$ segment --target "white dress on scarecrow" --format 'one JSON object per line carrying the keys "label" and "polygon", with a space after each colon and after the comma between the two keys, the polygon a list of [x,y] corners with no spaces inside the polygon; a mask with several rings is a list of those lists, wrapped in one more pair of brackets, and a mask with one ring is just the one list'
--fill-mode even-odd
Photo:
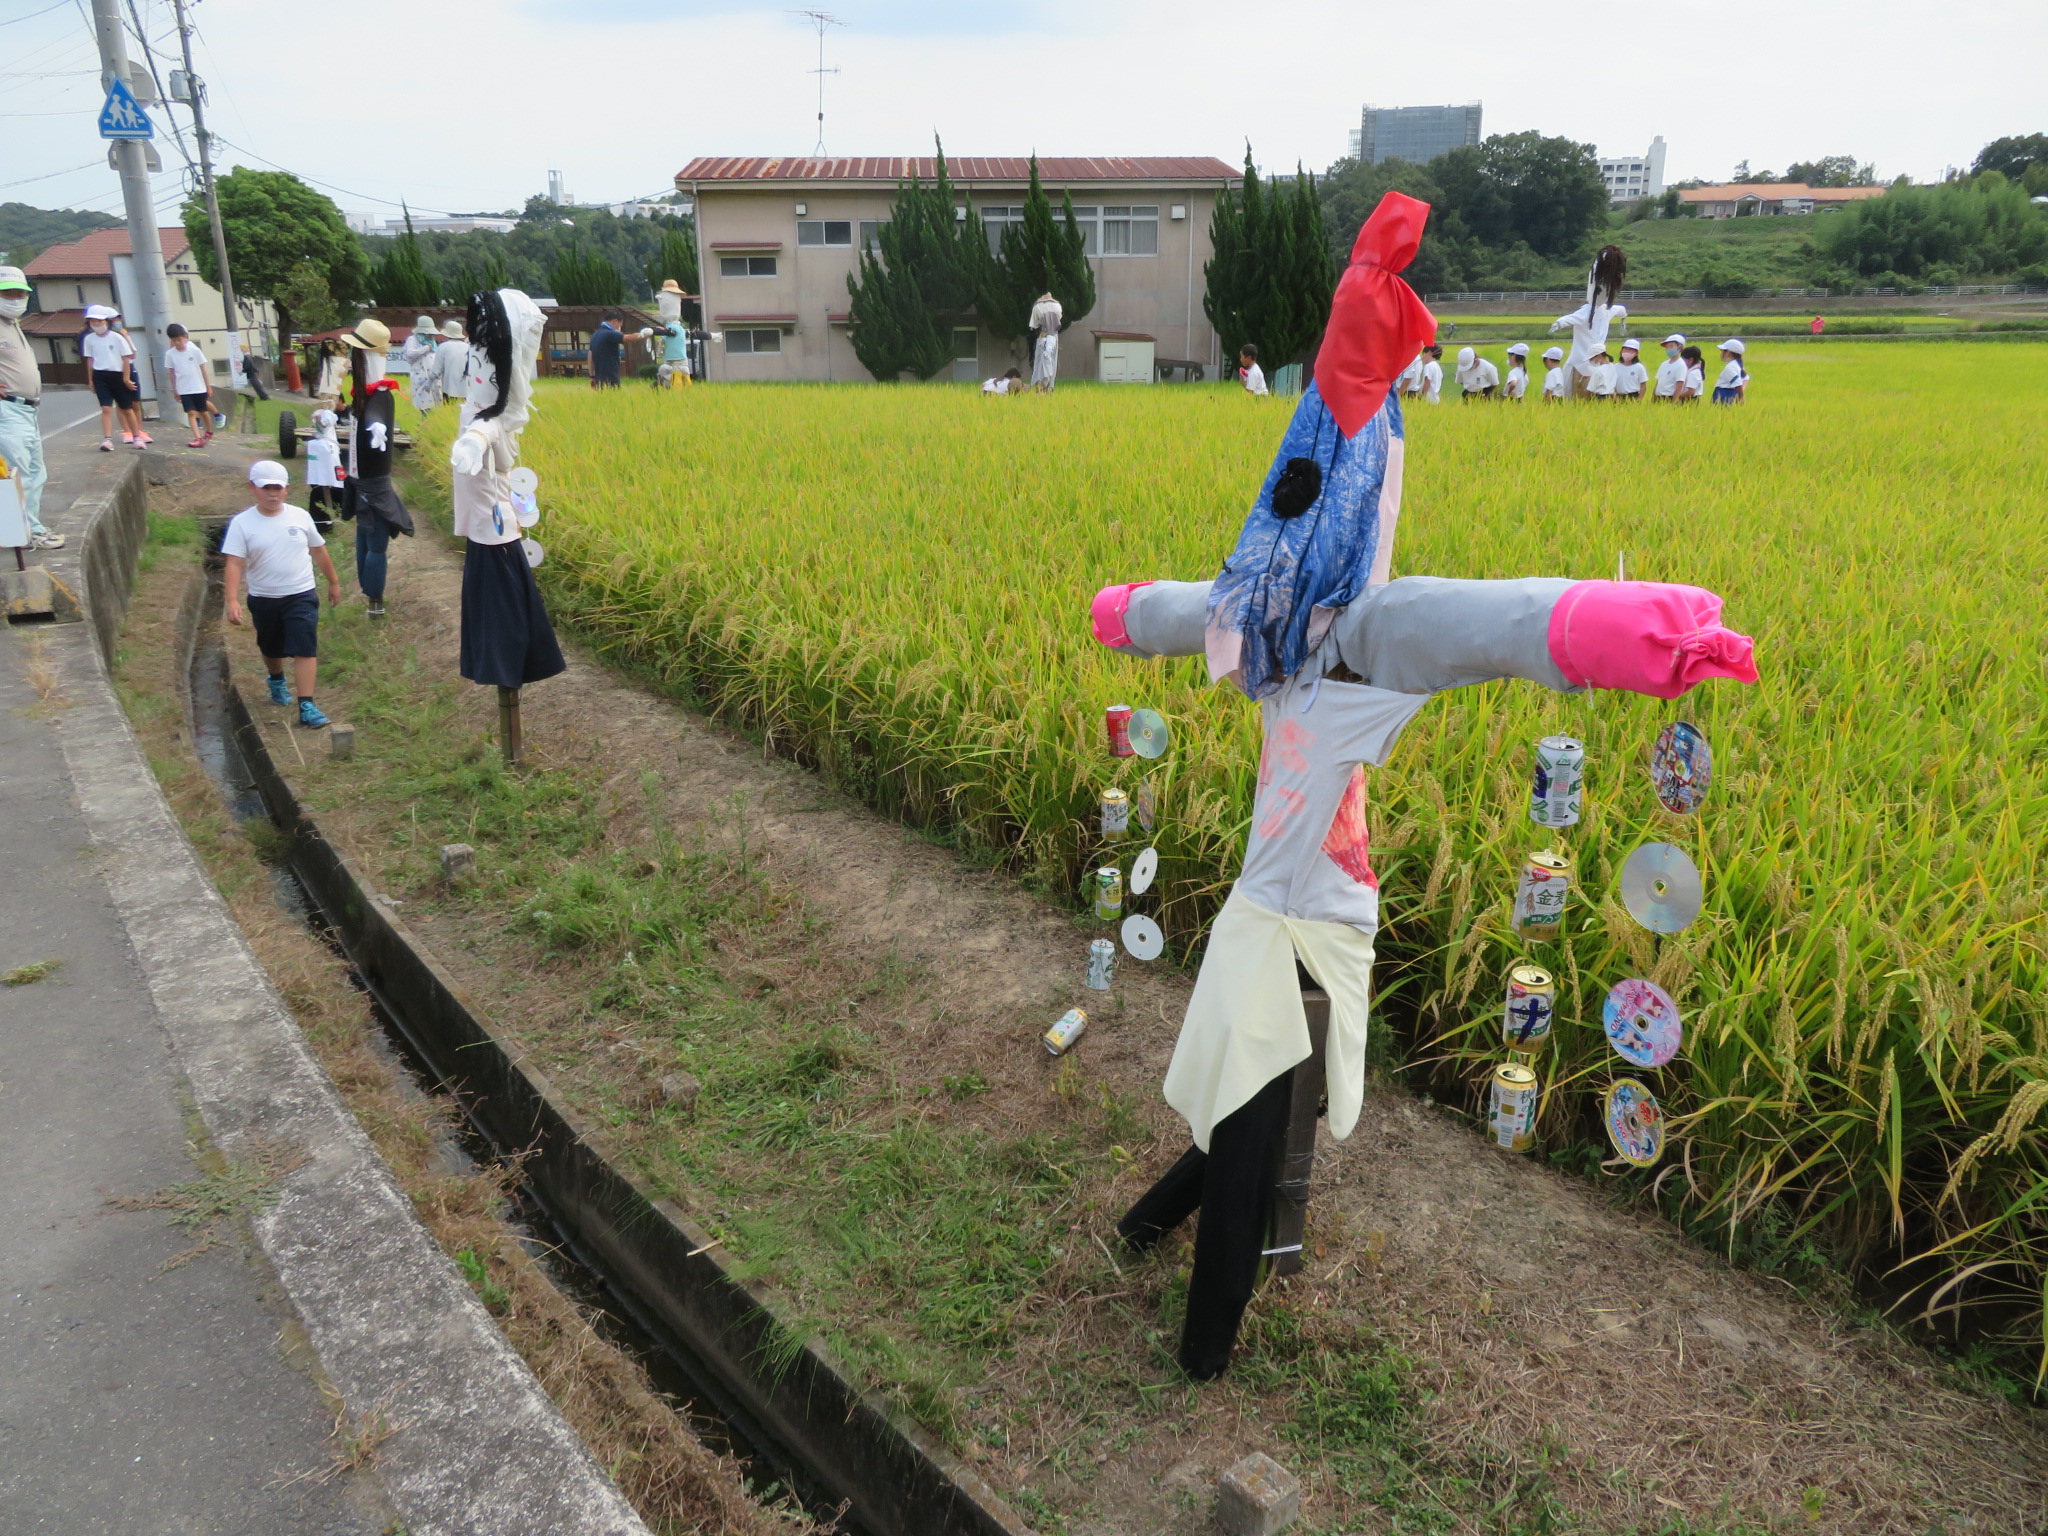
{"label": "white dress on scarecrow", "polygon": [[1038,333],[1033,354],[1031,384],[1034,389],[1050,390],[1056,382],[1059,348],[1059,334],[1063,321],[1063,307],[1051,293],[1046,293],[1033,305],[1027,328]]}
{"label": "white dress on scarecrow", "polygon": [[414,406],[423,413],[432,411],[442,400],[442,378],[436,343],[438,332],[430,317],[420,316],[401,350],[401,357],[407,363],[411,399]]}

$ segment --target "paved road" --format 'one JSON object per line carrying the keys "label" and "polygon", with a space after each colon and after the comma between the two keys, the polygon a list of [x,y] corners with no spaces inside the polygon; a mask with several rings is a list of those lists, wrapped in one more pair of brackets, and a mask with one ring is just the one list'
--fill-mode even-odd
{"label": "paved road", "polygon": [[[240,1230],[178,1268],[164,1267],[194,1243],[159,1211],[110,1211],[108,1201],[202,1178],[187,1142],[196,1135],[165,1034],[91,850],[62,754],[63,712],[37,696],[38,653],[50,631],[0,627],[0,970],[49,959],[63,964],[47,981],[0,988],[0,1421],[0,1533],[19,1536],[376,1536],[392,1519],[374,1477],[315,1480],[330,1465],[328,1409],[299,1352],[285,1344],[297,1332],[257,1251]],[[118,461],[80,446],[89,394],[47,396],[43,409],[58,420],[46,517],[55,527],[91,472]]]}
{"label": "paved road", "polygon": [[83,424],[97,421],[98,406],[94,395],[87,389],[45,390],[38,411],[38,417],[46,443],[60,434],[91,430]]}

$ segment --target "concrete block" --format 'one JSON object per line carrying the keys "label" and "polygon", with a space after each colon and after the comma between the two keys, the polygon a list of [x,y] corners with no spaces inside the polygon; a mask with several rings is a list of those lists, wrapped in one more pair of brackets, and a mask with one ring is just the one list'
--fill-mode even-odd
{"label": "concrete block", "polygon": [[1301,1484],[1298,1478],[1264,1453],[1252,1453],[1225,1471],[1220,1479],[1216,1526],[1226,1536],[1273,1536],[1293,1523],[1299,1514]]}
{"label": "concrete block", "polygon": [[[24,570],[0,569],[0,614],[10,621],[45,619],[63,623],[82,621],[83,613],[76,596],[64,582],[44,567],[37,565]],[[11,567],[13,553],[6,550],[5,555]]]}
{"label": "concrete block", "polygon": [[463,881],[475,873],[476,854],[473,846],[465,844],[443,845],[439,857],[440,868],[444,878],[451,882]]}
{"label": "concrete block", "polygon": [[352,724],[334,723],[329,728],[328,735],[331,758],[338,760],[346,760],[353,757],[356,744],[356,730]]}
{"label": "concrete block", "polygon": [[685,1072],[665,1076],[660,1079],[659,1088],[662,1102],[669,1106],[693,1112],[702,1088],[701,1082],[693,1075]]}

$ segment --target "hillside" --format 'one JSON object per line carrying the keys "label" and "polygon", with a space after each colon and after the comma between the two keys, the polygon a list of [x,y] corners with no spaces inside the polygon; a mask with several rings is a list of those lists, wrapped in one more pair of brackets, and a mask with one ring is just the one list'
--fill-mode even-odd
{"label": "hillside", "polygon": [[0,249],[6,264],[24,266],[37,255],[51,246],[75,240],[92,231],[117,226],[122,220],[109,215],[83,210],[55,210],[38,208],[21,202],[0,203]]}

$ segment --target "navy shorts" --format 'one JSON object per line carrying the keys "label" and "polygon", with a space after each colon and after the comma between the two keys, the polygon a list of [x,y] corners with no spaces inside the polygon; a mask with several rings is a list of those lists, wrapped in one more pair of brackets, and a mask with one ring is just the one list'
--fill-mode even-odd
{"label": "navy shorts", "polygon": [[308,589],[301,593],[280,597],[248,596],[247,604],[260,652],[265,658],[317,657],[318,589]]}
{"label": "navy shorts", "polygon": [[137,403],[137,392],[125,382],[123,373],[117,370],[92,369],[92,379],[96,398],[100,405],[128,409]]}
{"label": "navy shorts", "polygon": [[204,414],[210,411],[211,395],[207,393],[181,394],[179,398],[184,411],[189,414]]}

